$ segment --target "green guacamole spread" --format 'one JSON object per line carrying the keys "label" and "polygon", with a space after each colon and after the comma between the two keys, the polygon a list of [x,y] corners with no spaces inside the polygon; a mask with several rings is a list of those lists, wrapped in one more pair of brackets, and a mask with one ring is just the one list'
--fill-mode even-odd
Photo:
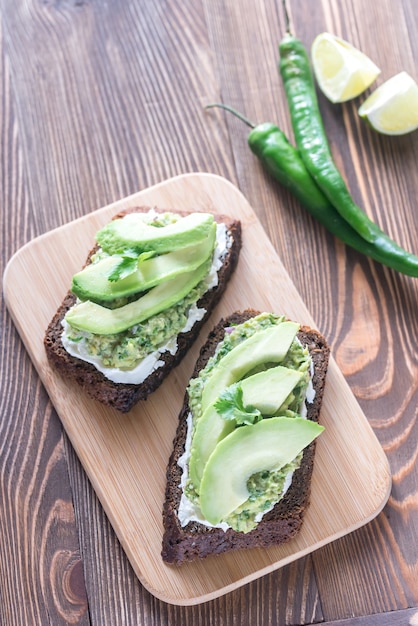
{"label": "green guacamole spread", "polygon": [[[247,483],[247,488],[250,494],[249,498],[224,521],[236,531],[247,532],[255,528],[261,515],[272,508],[283,496],[287,476],[299,467],[302,457],[302,453],[289,464],[276,471],[263,471],[251,476]],[[263,313],[254,317],[234,328],[227,329],[224,339],[219,345],[215,354],[201,371],[198,377],[191,380],[188,388],[189,402],[194,426],[201,415],[201,399],[204,386],[210,374],[222,358],[241,342],[260,330],[281,323],[286,318],[270,313]],[[301,381],[279,409],[277,415],[288,417],[294,417],[300,415],[310,378],[311,359],[308,349],[303,347],[296,338],[292,344],[284,360],[279,365],[297,370],[304,374]],[[199,506],[199,495],[189,477],[185,489],[185,494],[189,500]],[[250,372],[248,376],[255,374],[263,368],[268,369],[269,363]]]}
{"label": "green guacamole spread", "polygon": [[257,524],[256,516],[260,513],[268,511],[283,497],[282,493],[285,486],[286,478],[290,472],[294,471],[299,467],[302,455],[299,455],[293,462],[276,471],[265,471],[252,475],[247,483],[247,487],[251,496],[225,520],[235,531],[248,532],[254,528]]}

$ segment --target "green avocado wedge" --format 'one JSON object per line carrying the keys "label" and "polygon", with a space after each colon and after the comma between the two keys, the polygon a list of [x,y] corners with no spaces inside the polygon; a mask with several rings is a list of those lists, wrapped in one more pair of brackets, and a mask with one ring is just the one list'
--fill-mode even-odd
{"label": "green avocado wedge", "polygon": [[[244,408],[250,406],[259,410],[263,416],[273,415],[283,404],[289,395],[302,378],[302,373],[281,366],[277,366],[249,377],[241,381]],[[236,427],[234,420],[224,419],[212,403],[197,421],[193,437],[189,467],[189,474],[194,487],[198,492],[206,463],[219,442]]]}
{"label": "green avocado wedge", "polygon": [[197,244],[193,244],[177,250],[156,256],[138,263],[137,270],[124,278],[111,282],[108,277],[121,261],[121,257],[117,255],[106,257],[95,263],[89,265],[73,276],[71,291],[82,300],[91,300],[95,302],[109,302],[116,299],[138,293],[152,288],[166,280],[170,280],[183,273],[192,271],[196,269],[209,258],[213,251],[216,237],[216,223],[213,222],[205,239]]}
{"label": "green avocado wedge", "polygon": [[192,213],[169,225],[158,227],[147,224],[139,213],[132,213],[122,218],[113,220],[96,233],[96,240],[103,250],[110,254],[120,254],[128,249],[140,253],[149,251],[161,254],[201,242],[207,237],[214,223],[214,215],[206,213]]}
{"label": "green avocado wedge", "polygon": [[261,421],[253,425],[237,428],[219,443],[207,462],[201,482],[200,497],[200,508],[205,519],[215,525],[225,519],[236,509],[248,499],[247,480],[254,474],[261,471],[270,471],[280,469],[289,463],[325,429],[314,422],[301,418],[272,417]]}
{"label": "green avocado wedge", "polygon": [[258,365],[268,363],[280,363],[286,355],[300,327],[299,323],[288,321],[283,322],[260,331],[241,342],[221,359],[206,382],[202,395],[202,412],[215,400],[221,391],[225,388],[241,379]]}
{"label": "green avocado wedge", "polygon": [[119,308],[109,309],[98,304],[88,301],[78,303],[67,312],[65,318],[68,323],[76,329],[100,335],[108,335],[122,332],[135,325],[172,306],[184,298],[207,274],[211,265],[211,258],[192,272],[185,272],[168,281],[162,283],[153,288],[137,300]]}
{"label": "green avocado wedge", "polygon": [[242,380],[243,400],[244,406],[253,406],[259,410],[264,417],[269,416],[273,416],[280,408],[297,385],[301,380],[303,376],[302,372],[281,366],[277,366],[264,371],[260,372]]}

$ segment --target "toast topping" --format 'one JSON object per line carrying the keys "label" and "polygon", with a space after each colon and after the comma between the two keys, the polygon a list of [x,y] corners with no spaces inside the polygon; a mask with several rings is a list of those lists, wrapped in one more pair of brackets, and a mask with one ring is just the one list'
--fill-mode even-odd
{"label": "toast topping", "polygon": [[[238,425],[252,424],[264,417],[274,416],[283,405],[297,384],[302,383],[302,376],[300,372],[279,366],[273,367],[224,386],[211,405],[205,408],[200,418],[196,420],[189,470],[191,479],[195,488],[199,488],[205,466],[217,443]],[[265,333],[256,333],[253,338]],[[235,349],[228,354],[234,354]],[[209,385],[205,385],[205,391]]]}
{"label": "toast topping", "polygon": [[160,284],[184,274],[198,269],[212,254],[214,247],[216,235],[216,224],[212,223],[213,227],[204,241],[181,248],[164,254],[154,255],[147,253],[138,254],[134,251],[129,251],[129,253],[105,256],[96,262],[89,265],[80,272],[73,276],[71,291],[82,300],[88,300],[98,303],[110,302],[148,290]]}
{"label": "toast topping", "polygon": [[66,322],[75,329],[99,335],[114,335],[123,332],[161,312],[170,308],[185,298],[204,278],[208,273],[212,260],[209,258],[195,270],[183,273],[179,276],[163,282],[141,295],[136,299],[122,306],[114,308],[107,308],[89,300],[77,304],[66,314]]}
{"label": "toast topping", "polygon": [[157,254],[161,254],[186,247],[193,244],[202,243],[210,235],[214,222],[213,214],[206,213],[192,213],[180,219],[172,214],[162,222],[159,217],[152,221],[144,220],[142,215],[138,213],[131,213],[120,219],[113,220],[97,233],[96,240],[104,251],[110,254],[122,254],[126,249],[133,250],[139,254],[145,252],[151,252]]}
{"label": "toast topping", "polygon": [[[153,371],[162,365],[161,354],[168,351],[173,355],[177,349],[176,337],[181,332],[188,332],[193,325],[205,315],[205,310],[196,309],[196,302],[208,291],[217,285],[217,273],[231,244],[224,224],[217,224],[210,214],[190,214],[199,216],[191,220],[169,213],[161,215],[152,211],[136,219],[144,226],[134,228],[130,225],[124,235],[134,232],[136,238],[141,227],[145,231],[147,251],[131,248],[123,253],[118,249],[117,255],[108,255],[112,248],[108,241],[121,243],[120,225],[117,237],[109,235],[110,225],[98,233],[98,239],[105,242],[106,250],[100,249],[88,266],[74,277],[73,287],[81,299],[68,311],[63,324],[62,343],[69,353],[92,364],[113,382],[139,384]],[[161,254],[157,250],[151,251],[149,247],[153,241],[158,249],[167,247],[171,240],[175,250]],[[132,213],[114,222],[132,223]],[[186,249],[177,247],[180,240],[187,243]],[[206,236],[202,242],[196,244],[203,232]],[[180,228],[181,223],[187,220],[188,226]],[[153,238],[149,231],[159,231]],[[134,246],[133,234],[128,244]],[[105,231],[106,237],[100,235]]]}
{"label": "toast topping", "polygon": [[256,497],[253,489],[247,485],[250,478],[258,474],[267,475],[271,472],[287,468],[306,446],[323,431],[323,427],[311,421],[298,417],[273,417],[269,419],[263,419],[255,424],[237,428],[220,442],[206,464],[200,488],[200,506],[204,517],[214,525],[229,517],[238,509],[239,513],[235,514],[235,518],[249,511],[248,499]]}
{"label": "toast topping", "polygon": [[[234,328],[229,329],[214,355],[197,377],[191,380],[188,390],[190,410],[189,435],[185,452],[179,463],[183,469],[183,493],[179,510],[179,519],[183,527],[193,520],[211,526],[245,532],[252,530],[260,520],[283,496],[290,484],[293,471],[299,466],[303,450],[323,429],[317,425],[304,419],[307,395],[312,399],[311,371],[312,361],[307,348],[303,348],[296,336],[299,326],[273,314],[263,313]],[[274,333],[276,344],[264,343],[264,360],[256,338]],[[225,376],[225,371],[237,373],[233,377]],[[224,385],[216,383],[220,376]],[[251,366],[251,354],[255,357]]]}

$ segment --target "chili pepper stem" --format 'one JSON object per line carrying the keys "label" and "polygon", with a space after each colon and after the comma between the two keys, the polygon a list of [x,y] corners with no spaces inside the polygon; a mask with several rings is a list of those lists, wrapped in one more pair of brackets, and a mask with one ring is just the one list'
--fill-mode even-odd
{"label": "chili pepper stem", "polygon": [[246,124],[246,125],[253,129],[257,126],[242,114],[232,107],[228,105],[221,103],[211,103],[205,106],[206,109],[211,108],[221,108],[231,113]]}
{"label": "chili pepper stem", "polygon": [[285,29],[287,34],[291,34],[290,23],[290,18],[287,6],[287,4],[286,0],[282,0],[284,1],[282,2],[285,18]]}

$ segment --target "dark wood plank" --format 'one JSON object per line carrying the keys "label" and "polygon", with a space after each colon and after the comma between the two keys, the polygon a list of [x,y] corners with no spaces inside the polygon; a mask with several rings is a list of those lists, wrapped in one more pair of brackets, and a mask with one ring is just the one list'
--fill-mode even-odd
{"label": "dark wood plank", "polygon": [[[2,384],[0,403],[0,570],[1,589],[0,622],[4,624],[76,624],[83,626],[89,624],[87,599],[67,467],[64,443],[61,427],[8,315],[2,299],[1,308],[1,324],[4,347],[1,352],[0,373]],[[0,217],[2,237],[1,256],[1,272],[12,254],[37,231],[36,221],[30,210],[30,200],[10,60],[4,50],[2,38],[0,76],[2,180]]]}
{"label": "dark wood plank", "polygon": [[[394,488],[386,510],[370,525],[302,560],[215,601],[194,608],[171,607],[154,599],[138,582],[36,376],[2,304],[3,353],[1,362],[0,461],[0,581],[0,621],[9,624],[152,624],[309,624],[323,621],[348,625],[414,623],[418,594],[416,430],[417,382],[417,282],[393,273],[344,248],[315,223],[294,200],[265,174],[246,144],[247,128],[221,111],[205,111],[204,104],[219,100],[232,104],[255,121],[276,121],[292,137],[289,115],[277,69],[277,46],[285,27],[281,3],[201,1],[124,3],[113,0],[0,1],[3,24],[1,98],[2,108],[2,267],[18,247],[37,235],[121,197],[174,175],[190,171],[210,171],[224,176],[239,186],[255,209],[320,328],[329,339],[334,354],[387,453],[394,475]],[[356,102],[337,107],[319,98],[335,158],[359,203],[398,240],[415,251],[418,213],[413,209],[418,190],[416,134],[396,139],[379,136],[367,129],[356,115]],[[290,0],[292,26],[308,47],[316,33],[326,29],[348,38],[379,62],[386,78],[402,69],[416,72],[418,5],[413,1],[371,3],[365,0],[313,3]]]}
{"label": "dark wood plank", "polygon": [[[218,172],[233,178],[233,168],[224,147],[228,142],[223,128],[207,138],[201,101],[208,81],[215,81],[210,68],[207,35],[204,25],[204,15],[200,3],[186,3],[170,8],[158,3],[127,4],[112,1],[104,4],[99,2],[17,2],[12,6],[5,3],[6,44],[19,94],[19,121],[25,138],[24,147],[33,202],[45,230],[172,176],[185,172],[206,170],[209,163],[217,165]],[[33,80],[33,68],[27,61],[27,50],[35,51],[36,89]]]}

